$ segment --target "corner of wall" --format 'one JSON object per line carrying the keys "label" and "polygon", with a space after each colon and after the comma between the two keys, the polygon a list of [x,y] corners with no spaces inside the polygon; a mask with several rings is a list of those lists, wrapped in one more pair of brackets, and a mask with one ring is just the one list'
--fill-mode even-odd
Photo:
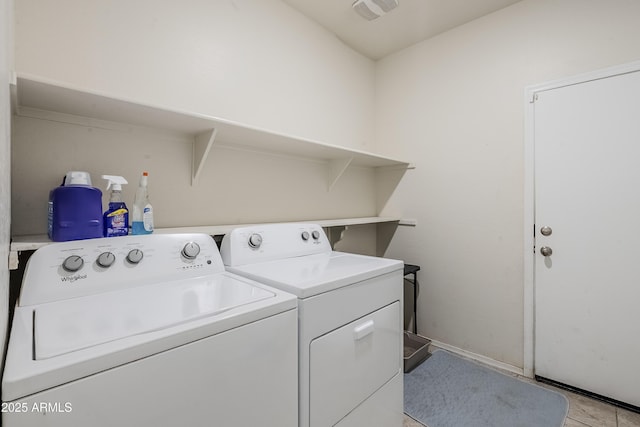
{"label": "corner of wall", "polygon": [[0,222],[0,343],[0,360],[4,360],[5,343],[8,333],[9,270],[8,265],[10,238],[10,221],[5,219],[11,218],[10,211],[10,105],[9,84],[11,76],[13,57],[13,0],[0,0],[0,42],[0,218],[6,218]]}

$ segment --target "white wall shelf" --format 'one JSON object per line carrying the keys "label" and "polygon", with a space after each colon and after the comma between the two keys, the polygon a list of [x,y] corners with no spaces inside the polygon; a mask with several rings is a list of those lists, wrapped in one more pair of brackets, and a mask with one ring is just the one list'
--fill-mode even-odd
{"label": "white wall shelf", "polygon": [[283,134],[201,114],[177,111],[158,106],[154,106],[85,90],[27,75],[16,75],[12,87],[13,110],[15,115],[39,118],[88,126],[99,126],[112,127],[123,124],[175,132],[192,136],[193,143],[192,186],[197,183],[212,146],[242,148],[257,152],[275,153],[320,160],[327,162],[327,191],[331,189],[350,166],[409,168],[410,163],[370,153]]}
{"label": "white wall shelf", "polygon": [[[54,243],[45,235],[27,235],[23,236],[14,236],[11,241],[9,263],[10,269],[14,270],[18,268],[18,256],[20,252],[25,251],[36,250],[49,244]],[[401,218],[389,217],[362,217],[356,218],[297,221],[295,222],[319,224],[322,228],[341,227],[346,227],[356,225],[387,223],[399,222]],[[248,226],[257,224],[231,224],[227,225],[214,225],[208,226],[186,227],[168,228],[156,229],[154,233],[162,234],[173,233],[204,233],[210,235],[223,235],[229,233],[233,228]]]}

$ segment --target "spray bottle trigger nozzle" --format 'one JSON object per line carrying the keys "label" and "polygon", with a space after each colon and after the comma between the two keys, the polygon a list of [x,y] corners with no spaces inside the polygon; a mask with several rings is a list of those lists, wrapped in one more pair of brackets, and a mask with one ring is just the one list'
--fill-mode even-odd
{"label": "spray bottle trigger nozzle", "polygon": [[111,189],[111,187],[113,187],[113,191],[121,191],[122,189],[122,185],[128,184],[128,182],[124,177],[120,176],[106,175],[102,175],[102,178],[108,181],[107,188],[107,190]]}

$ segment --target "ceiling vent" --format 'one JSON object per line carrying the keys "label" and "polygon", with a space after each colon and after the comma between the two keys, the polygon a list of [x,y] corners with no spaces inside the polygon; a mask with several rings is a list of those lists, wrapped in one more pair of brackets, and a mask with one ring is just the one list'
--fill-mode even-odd
{"label": "ceiling vent", "polygon": [[398,6],[398,0],[356,0],[352,6],[357,13],[364,18],[371,21],[381,16],[394,9]]}

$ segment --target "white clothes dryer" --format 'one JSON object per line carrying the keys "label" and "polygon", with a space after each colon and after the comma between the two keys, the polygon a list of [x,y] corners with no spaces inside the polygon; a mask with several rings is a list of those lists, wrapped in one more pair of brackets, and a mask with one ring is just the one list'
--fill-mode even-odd
{"label": "white clothes dryer", "polygon": [[27,264],[19,300],[15,310],[2,383],[2,420],[5,427],[28,426],[252,426],[297,427],[297,310],[295,296],[225,271],[217,246],[210,236],[199,234],[155,234],[55,243],[36,250]]}
{"label": "white clothes dryer", "polygon": [[320,225],[287,223],[262,225],[235,229],[222,239],[221,254],[228,270],[298,296],[299,334],[299,381],[300,427],[399,427],[403,425],[402,325],[403,299],[403,261],[333,251]]}

